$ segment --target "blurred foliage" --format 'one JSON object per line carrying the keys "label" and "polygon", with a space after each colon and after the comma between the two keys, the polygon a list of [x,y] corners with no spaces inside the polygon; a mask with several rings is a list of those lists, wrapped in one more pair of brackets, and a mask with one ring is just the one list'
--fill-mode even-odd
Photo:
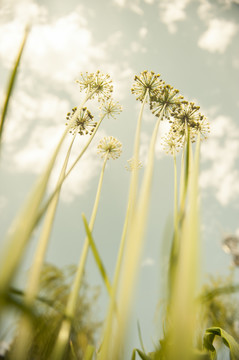
{"label": "blurred foliage", "polygon": [[[62,321],[67,300],[71,290],[72,278],[76,271],[76,266],[69,266],[64,269],[60,269],[53,265],[49,264],[45,264],[41,273],[40,292],[34,308],[34,318],[31,319],[34,323],[34,329],[33,340],[27,354],[26,359],[33,360],[38,360],[49,359],[53,347]],[[88,345],[94,345],[96,335],[101,323],[95,319],[93,312],[99,295],[99,288],[90,289],[85,280],[77,301],[77,309],[72,324],[70,338],[64,359],[71,360],[82,360]],[[6,356],[6,359],[10,359],[12,349],[17,338],[17,334],[9,352]],[[47,301],[42,301],[39,299],[47,299]]]}
{"label": "blurred foliage", "polygon": [[221,276],[209,276],[209,282],[203,286],[201,293],[200,300],[201,304],[199,308],[198,319],[197,324],[204,330],[210,327],[218,327],[222,328],[236,339],[237,342],[239,342],[239,298],[237,293],[236,295],[236,291],[238,291],[238,285],[233,284],[233,280],[231,274],[227,277]]}

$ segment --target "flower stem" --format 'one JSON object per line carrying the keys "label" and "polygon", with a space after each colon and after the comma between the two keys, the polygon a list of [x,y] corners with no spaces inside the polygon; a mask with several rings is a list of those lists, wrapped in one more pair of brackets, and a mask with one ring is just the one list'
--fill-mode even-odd
{"label": "flower stem", "polygon": [[[63,358],[69,338],[72,323],[77,303],[78,296],[82,282],[84,271],[88,253],[89,247],[89,242],[88,237],[86,237],[80,259],[76,274],[74,280],[71,292],[68,299],[65,312],[65,318],[61,325],[51,358],[53,360],[59,360]],[[91,232],[92,232],[98,208],[100,196],[106,164],[108,157],[108,151],[105,156],[99,180],[95,201],[91,217],[89,224],[89,228]]]}
{"label": "flower stem", "polygon": [[52,201],[56,193],[62,185],[73,169],[79,161],[89,146],[93,139],[102,121],[106,115],[104,114],[99,120],[96,127],[95,127],[94,131],[91,136],[90,136],[88,141],[76,159],[70,167],[68,171],[67,171],[65,175],[61,180],[56,188],[49,197],[48,199],[42,207],[39,212],[37,221],[39,221]]}

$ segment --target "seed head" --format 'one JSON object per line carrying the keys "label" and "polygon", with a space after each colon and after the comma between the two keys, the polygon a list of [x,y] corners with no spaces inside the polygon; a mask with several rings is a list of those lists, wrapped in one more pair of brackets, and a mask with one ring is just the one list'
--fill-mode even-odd
{"label": "seed head", "polygon": [[200,107],[195,105],[193,102],[182,101],[181,106],[179,107],[173,112],[170,114],[174,117],[174,121],[172,125],[172,129],[177,136],[181,138],[185,138],[186,132],[186,128],[188,128],[190,132],[190,136],[192,143],[199,132],[205,139],[210,130],[209,128],[209,124],[204,115],[199,112]]}
{"label": "seed head", "polygon": [[175,112],[182,102],[183,96],[179,95],[179,90],[175,89],[170,85],[166,85],[162,86],[155,96],[151,98],[150,108],[152,111],[158,118],[163,110],[163,117],[169,120],[172,112]]}
{"label": "seed head", "polygon": [[113,90],[112,80],[111,79],[109,74],[104,74],[99,71],[99,70],[95,73],[90,73],[86,72],[85,74],[83,73],[80,74],[80,80],[76,80],[76,83],[78,83],[81,91],[87,89],[90,93],[94,93],[91,98],[94,98],[95,93],[98,97],[98,101],[106,101],[111,98]]}
{"label": "seed head", "polygon": [[172,128],[171,128],[167,135],[163,137],[163,141],[162,143],[164,151],[168,154],[171,153],[173,156],[174,152],[178,152],[182,147],[183,145],[182,138],[178,137],[172,130]]}
{"label": "seed head", "polygon": [[132,87],[131,92],[136,95],[136,100],[140,100],[142,102],[145,96],[147,91],[148,91],[148,98],[151,99],[160,89],[163,83],[163,82],[160,78],[160,74],[155,74],[152,70],[151,72],[144,70],[146,71],[141,72],[140,76],[135,75],[134,81],[135,80]]}
{"label": "seed head", "polygon": [[141,161],[139,160],[136,162],[134,158],[132,158],[128,160],[127,161],[128,164],[125,166],[126,170],[131,171],[135,169],[136,168],[142,168],[142,166],[143,166]]}
{"label": "seed head", "polygon": [[112,158],[112,159],[116,159],[121,155],[122,149],[122,145],[120,141],[119,141],[115,138],[111,136],[107,137],[104,137],[100,142],[97,148],[98,148],[98,152],[97,152],[103,159],[107,154],[107,159]]}
{"label": "seed head", "polygon": [[122,112],[122,107],[118,102],[114,102],[111,98],[108,102],[102,103],[100,107],[101,113],[103,115],[105,114],[109,119],[110,115],[111,117],[116,118],[114,117]]}
{"label": "seed head", "polygon": [[88,134],[92,134],[97,124],[96,122],[93,122],[93,116],[90,112],[86,107],[82,108],[76,118],[75,114],[77,110],[77,107],[74,107],[71,113],[69,112],[66,117],[67,121],[66,125],[70,124],[70,133],[76,134],[74,133],[77,132],[81,135]]}

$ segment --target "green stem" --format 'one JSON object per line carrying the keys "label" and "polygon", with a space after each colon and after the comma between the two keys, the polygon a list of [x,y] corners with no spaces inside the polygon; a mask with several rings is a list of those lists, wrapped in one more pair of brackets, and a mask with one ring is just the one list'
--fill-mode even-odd
{"label": "green stem", "polygon": [[148,89],[147,89],[141,106],[137,123],[135,139],[134,148],[134,153],[133,158],[134,164],[131,178],[129,196],[129,202],[131,205],[131,212],[133,212],[134,211],[137,194],[138,188],[138,166],[139,156],[140,140],[140,136],[142,120],[143,112],[148,95]]}
{"label": "green stem", "polygon": [[177,180],[177,169],[176,154],[175,147],[173,150],[174,168],[174,229],[175,233],[177,233],[178,221],[178,199]]}
{"label": "green stem", "polygon": [[[89,248],[89,242],[88,237],[85,237],[84,245],[77,270],[73,284],[72,290],[69,296],[66,307],[65,314],[65,318],[62,323],[53,351],[51,359],[54,360],[59,360],[63,358],[70,334],[71,326],[73,319],[77,303],[78,296],[82,282],[85,266]],[[91,217],[89,224],[89,228],[91,232],[92,232],[98,208],[100,196],[103,180],[105,168],[108,157],[108,151],[105,156],[102,168],[98,185],[97,192],[93,209]]]}
{"label": "green stem", "polygon": [[62,185],[73,169],[79,161],[89,146],[93,139],[102,121],[106,115],[103,115],[99,120],[95,129],[91,136],[90,136],[88,141],[76,159],[70,167],[68,171],[67,171],[65,175],[61,180],[56,188],[49,197],[48,199],[39,211],[38,216],[37,222],[40,221],[41,218],[52,201],[56,193]]}
{"label": "green stem", "polygon": [[[30,308],[32,307],[36,298],[39,286],[40,279],[40,275],[46,252],[48,244],[59,199],[60,193],[60,187],[47,211],[43,226],[36,251],[32,266],[30,272],[29,278],[24,297],[24,301],[26,305]],[[23,314],[23,316],[20,322],[19,329],[21,329],[13,352],[12,359],[18,358],[20,360],[24,360],[26,357],[26,350],[30,346],[33,330],[33,325],[31,319],[27,314]],[[75,139],[77,133],[76,132],[70,144],[57,184],[59,184],[62,178],[64,177],[68,162],[72,146]]]}
{"label": "green stem", "polygon": [[[137,207],[133,213],[133,217],[129,219],[129,224],[128,235],[125,252],[124,265],[122,269],[122,285],[120,291],[120,296],[118,308],[119,310],[119,325],[115,332],[110,337],[110,331],[113,332],[113,319],[110,319],[112,322],[107,324],[107,329],[105,333],[107,337],[104,339],[100,355],[100,359],[105,360],[118,359],[120,351],[126,331],[127,321],[129,317],[129,313],[137,271],[143,246],[143,241],[147,220],[148,211],[154,164],[155,148],[159,126],[163,116],[164,108],[163,108],[155,126],[151,139],[149,150],[148,160],[145,171],[141,188],[139,200]],[[112,311],[112,304],[111,306],[111,313]],[[113,341],[111,340],[113,336]]]}

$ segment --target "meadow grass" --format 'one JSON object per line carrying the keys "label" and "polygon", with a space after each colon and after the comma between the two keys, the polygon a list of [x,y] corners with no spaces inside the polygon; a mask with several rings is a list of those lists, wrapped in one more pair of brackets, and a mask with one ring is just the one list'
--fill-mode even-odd
{"label": "meadow grass", "polygon": [[[93,237],[92,233],[97,213],[106,165],[109,158],[116,159],[121,155],[121,143],[111,136],[103,138],[98,146],[98,152],[103,159],[94,205],[89,223],[83,213],[82,221],[86,234],[80,259],[64,309],[60,324],[56,330],[55,339],[51,346],[50,359],[55,360],[65,359],[69,349],[72,359],[96,360],[118,360],[125,359],[124,353],[128,327],[134,296],[145,237],[149,212],[153,172],[155,164],[155,150],[161,121],[169,121],[171,125],[170,130],[163,140],[165,150],[172,155],[174,171],[174,216],[171,252],[168,256],[169,265],[167,302],[165,308],[165,318],[164,337],[152,353],[145,353],[140,329],[139,335],[143,350],[132,348],[132,360],[138,358],[150,360],[172,360],[211,359],[216,357],[216,351],[212,343],[216,335],[221,337],[230,350],[232,359],[239,359],[239,346],[232,336],[219,327],[211,327],[201,334],[203,344],[202,348],[196,348],[195,339],[197,332],[196,314],[198,307],[207,298],[197,298],[198,282],[200,271],[200,211],[198,182],[200,159],[200,144],[209,131],[209,125],[206,119],[199,111],[199,107],[183,98],[179,91],[163,81],[160,75],[144,70],[139,76],[135,76],[132,92],[141,104],[135,133],[134,150],[130,165],[131,175],[126,213],[113,279],[111,280],[107,272],[107,264],[103,263],[101,256],[103,249],[97,248],[97,234]],[[21,360],[28,359],[34,330],[34,311],[36,303],[40,300],[40,280],[62,186],[65,181],[88,148],[104,118],[117,115],[122,111],[121,106],[112,99],[113,85],[109,76],[98,71],[94,73],[82,73],[78,81],[80,92],[84,94],[81,104],[67,114],[67,125],[47,165],[31,191],[28,198],[13,223],[7,236],[0,266],[0,309],[2,313],[10,306],[16,306],[10,301],[13,291],[12,284],[15,276],[18,271],[34,230],[44,216],[42,227],[26,288],[17,295],[21,295],[19,329],[20,333],[11,352],[11,360]],[[103,323],[99,346],[89,342],[84,343],[84,351],[74,348],[71,336],[78,298],[83,283],[88,251],[92,251],[95,262],[108,293],[108,306]],[[143,170],[141,185],[139,183],[140,151],[140,139],[144,110],[148,104],[156,120],[150,142],[146,164]],[[70,131],[73,135],[55,189],[47,196],[47,186],[59,152],[64,141]],[[1,134],[7,120],[6,111],[8,106],[26,38],[25,36],[11,76],[11,80],[7,90],[7,99],[2,111]],[[69,168],[68,163],[75,137],[88,135],[88,142]],[[86,103],[95,97],[99,99],[100,109],[99,121],[93,122],[93,116],[86,107]],[[237,291],[239,286],[229,286],[217,290],[222,293]],[[178,175],[176,153],[181,151],[181,169]],[[218,295],[208,293],[208,298]]]}

